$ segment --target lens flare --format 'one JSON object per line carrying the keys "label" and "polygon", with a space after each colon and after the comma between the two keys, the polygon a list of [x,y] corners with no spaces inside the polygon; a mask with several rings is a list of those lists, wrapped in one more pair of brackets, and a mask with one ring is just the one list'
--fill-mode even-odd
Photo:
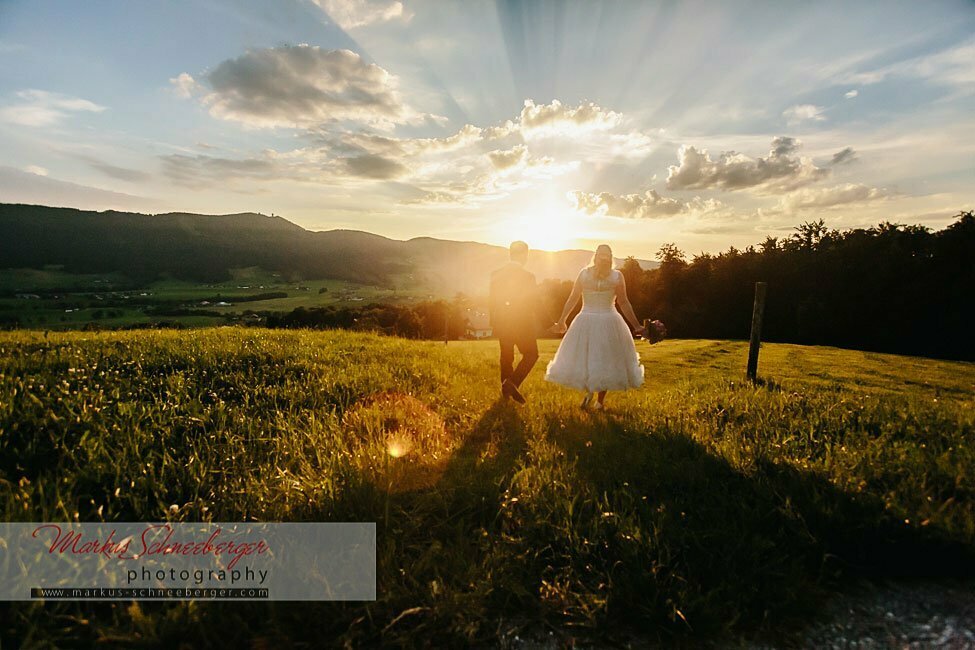
{"label": "lens flare", "polygon": [[352,455],[362,459],[364,473],[396,492],[407,491],[432,486],[443,472],[454,446],[441,417],[415,396],[398,393],[384,392],[365,397],[346,412],[341,423],[356,447]]}

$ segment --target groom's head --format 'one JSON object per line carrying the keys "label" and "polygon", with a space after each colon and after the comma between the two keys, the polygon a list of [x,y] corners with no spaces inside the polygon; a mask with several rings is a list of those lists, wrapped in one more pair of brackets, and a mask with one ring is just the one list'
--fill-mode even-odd
{"label": "groom's head", "polygon": [[511,261],[524,265],[527,261],[529,249],[528,245],[522,241],[514,241],[509,248],[509,255]]}

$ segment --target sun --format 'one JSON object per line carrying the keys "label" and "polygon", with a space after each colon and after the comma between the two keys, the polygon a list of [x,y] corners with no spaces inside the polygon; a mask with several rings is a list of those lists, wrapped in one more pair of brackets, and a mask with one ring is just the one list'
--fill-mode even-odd
{"label": "sun", "polygon": [[522,239],[533,249],[555,251],[578,247],[580,239],[584,236],[584,226],[575,210],[565,204],[552,201],[531,203],[500,226],[498,234],[502,240]]}

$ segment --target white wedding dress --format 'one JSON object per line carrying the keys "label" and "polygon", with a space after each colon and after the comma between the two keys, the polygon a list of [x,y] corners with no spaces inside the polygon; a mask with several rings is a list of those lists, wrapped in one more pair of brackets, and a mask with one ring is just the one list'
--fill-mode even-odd
{"label": "white wedding dress", "polygon": [[568,328],[553,359],[548,365],[545,379],[558,384],[591,392],[607,390],[623,390],[640,386],[643,382],[644,372],[629,328],[623,317],[615,308],[615,291],[622,278],[620,271],[614,269],[608,277],[599,279],[591,267],[580,272],[583,307]]}

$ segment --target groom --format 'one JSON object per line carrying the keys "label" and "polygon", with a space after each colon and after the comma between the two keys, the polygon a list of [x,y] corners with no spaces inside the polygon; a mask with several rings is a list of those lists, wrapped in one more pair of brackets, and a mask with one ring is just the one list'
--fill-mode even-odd
{"label": "groom", "polygon": [[[517,241],[511,244],[509,250],[510,262],[492,273],[490,283],[490,324],[500,343],[500,361],[501,391],[503,396],[524,404],[526,400],[518,389],[538,359],[535,307],[538,299],[535,275],[523,268],[527,261],[529,248],[525,242]],[[517,366],[513,368],[515,346],[523,356]]]}

